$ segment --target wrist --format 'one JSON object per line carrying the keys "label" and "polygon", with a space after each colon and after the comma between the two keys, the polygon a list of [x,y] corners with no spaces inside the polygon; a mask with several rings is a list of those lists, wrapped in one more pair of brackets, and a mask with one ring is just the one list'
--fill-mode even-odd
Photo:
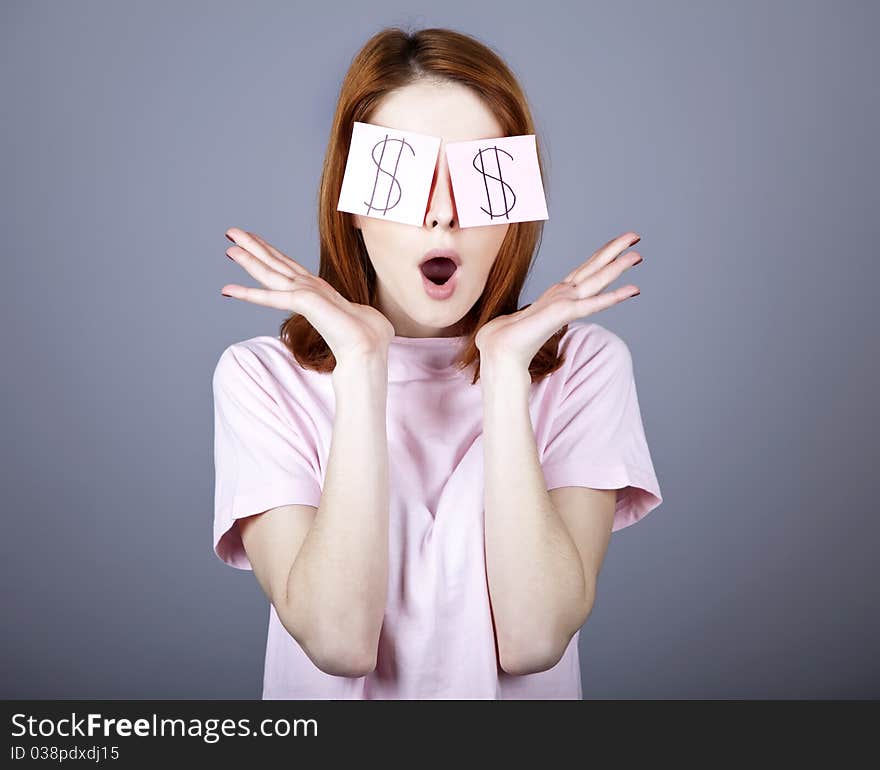
{"label": "wrist", "polygon": [[388,357],[386,351],[377,351],[369,353],[361,353],[351,354],[341,358],[337,358],[335,367],[331,374],[332,381],[335,388],[351,386],[361,390],[375,386],[387,387],[388,376]]}
{"label": "wrist", "polygon": [[484,394],[500,392],[506,393],[513,392],[529,391],[531,384],[531,375],[527,366],[517,361],[495,357],[480,357],[480,382],[483,388]]}

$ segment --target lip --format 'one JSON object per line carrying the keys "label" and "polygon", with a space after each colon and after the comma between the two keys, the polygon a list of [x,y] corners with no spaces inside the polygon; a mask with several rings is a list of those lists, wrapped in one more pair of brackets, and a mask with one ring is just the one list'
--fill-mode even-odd
{"label": "lip", "polygon": [[457,268],[462,267],[462,261],[457,251],[450,248],[434,248],[425,253],[425,254],[419,263],[419,267],[426,262],[434,258],[445,257],[450,259],[456,264]]}
{"label": "lip", "polygon": [[435,284],[422,274],[422,280],[424,289],[428,296],[435,300],[445,300],[450,298],[454,293],[457,287],[458,269],[452,275],[443,285]]}

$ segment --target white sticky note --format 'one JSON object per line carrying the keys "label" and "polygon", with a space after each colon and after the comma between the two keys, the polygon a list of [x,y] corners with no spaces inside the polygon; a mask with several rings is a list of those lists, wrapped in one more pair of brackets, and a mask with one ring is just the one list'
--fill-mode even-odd
{"label": "white sticky note", "polygon": [[352,138],[339,198],[337,210],[418,226],[423,225],[441,138],[360,122],[354,122]]}
{"label": "white sticky note", "polygon": [[546,200],[538,162],[535,135],[524,135],[448,143],[445,149],[448,162],[460,227],[469,227],[548,219]]}

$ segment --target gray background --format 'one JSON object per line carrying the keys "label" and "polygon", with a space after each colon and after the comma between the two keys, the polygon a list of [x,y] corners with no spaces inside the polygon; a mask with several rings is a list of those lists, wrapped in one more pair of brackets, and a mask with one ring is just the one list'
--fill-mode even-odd
{"label": "gray background", "polygon": [[253,575],[223,565],[211,551],[213,485],[211,373],[221,351],[234,341],[277,332],[283,313],[220,297],[223,283],[255,281],[224,256],[230,225],[255,230],[310,268],[317,269],[315,196],[327,134],[342,75],[355,52],[381,25],[448,26],[472,33],[502,53],[526,87],[547,152],[550,222],[522,303],[531,301],[608,239],[633,228],[646,261],[630,272],[642,295],[591,318],[623,336],[633,353],[641,407],[665,502],[640,523],[613,536],[596,604],[580,638],[585,698],[880,697],[876,552],[880,530],[877,501],[877,269],[878,4],[865,2],[628,2],[515,6],[498,3],[306,3],[8,2],[2,4],[3,345],[3,622],[0,696],[27,698],[260,698],[268,605]]}

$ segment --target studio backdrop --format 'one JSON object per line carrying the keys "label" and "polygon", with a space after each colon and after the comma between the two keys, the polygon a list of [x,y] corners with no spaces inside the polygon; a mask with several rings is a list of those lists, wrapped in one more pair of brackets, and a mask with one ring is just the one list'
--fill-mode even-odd
{"label": "studio backdrop", "polygon": [[878,5],[864,2],[778,2],[400,3],[6,2],[2,9],[4,292],[2,333],[4,556],[2,698],[260,698],[269,605],[253,574],[224,565],[212,550],[214,494],[212,375],[222,352],[237,341],[278,333],[284,312],[221,297],[224,284],[257,285],[226,254],[230,227],[257,232],[313,272],[318,266],[317,191],[340,84],[355,52],[379,29],[444,27],[470,34],[502,55],[526,90],[543,154],[548,220],[520,304],[529,304],[611,238],[634,231],[644,262],[619,281],[637,284],[641,294],[589,318],[626,341],[663,502],[635,525],[614,532],[579,646],[583,698],[856,698],[880,696],[876,486],[878,221],[876,92]]}

